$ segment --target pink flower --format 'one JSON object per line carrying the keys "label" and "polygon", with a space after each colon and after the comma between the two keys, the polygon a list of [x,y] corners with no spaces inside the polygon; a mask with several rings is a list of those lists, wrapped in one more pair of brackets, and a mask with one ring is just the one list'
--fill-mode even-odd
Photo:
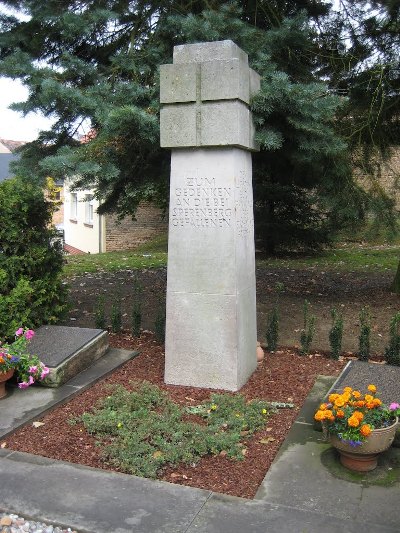
{"label": "pink flower", "polygon": [[37,371],[38,367],[36,366],[30,366],[28,372],[31,374],[35,374]]}
{"label": "pink flower", "polygon": [[35,332],[32,330],[27,330],[25,333],[25,337],[28,341],[29,340],[35,335]]}
{"label": "pink flower", "polygon": [[24,331],[22,327],[21,327],[15,332],[15,336],[20,336],[22,335]]}
{"label": "pink flower", "polygon": [[22,382],[18,384],[18,387],[21,389],[25,389],[29,387],[29,383],[27,382]]}
{"label": "pink flower", "polygon": [[32,385],[35,381],[32,376],[29,376],[29,379],[28,386]]}
{"label": "pink flower", "polygon": [[392,410],[396,410],[396,409],[400,408],[400,404],[394,402],[390,404],[389,409]]}
{"label": "pink flower", "polygon": [[40,377],[42,381],[47,375],[48,375],[50,371],[48,367],[43,366],[42,368],[42,372]]}

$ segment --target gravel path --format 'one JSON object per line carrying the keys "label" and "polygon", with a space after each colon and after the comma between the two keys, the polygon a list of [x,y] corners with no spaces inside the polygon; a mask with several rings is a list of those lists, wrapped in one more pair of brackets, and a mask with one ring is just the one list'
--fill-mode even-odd
{"label": "gravel path", "polygon": [[14,514],[2,513],[0,520],[0,533],[78,533],[77,531],[70,528],[63,528],[59,526],[56,526],[42,522],[33,521]]}

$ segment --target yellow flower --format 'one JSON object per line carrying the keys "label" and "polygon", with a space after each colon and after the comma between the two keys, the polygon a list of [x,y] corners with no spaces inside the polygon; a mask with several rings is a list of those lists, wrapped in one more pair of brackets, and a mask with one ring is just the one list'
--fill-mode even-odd
{"label": "yellow flower", "polygon": [[335,401],[339,396],[339,394],[335,393],[331,393],[333,394],[330,394],[328,398],[330,403],[334,403]]}
{"label": "yellow flower", "polygon": [[121,428],[123,425],[123,423],[122,422],[118,422],[117,427],[117,428]]}
{"label": "yellow flower", "polygon": [[323,403],[322,403],[319,408],[319,410],[322,410],[323,411],[327,409],[328,405],[329,404]]}
{"label": "yellow flower", "polygon": [[212,404],[210,409],[212,410],[210,411],[214,411],[217,410],[217,405],[216,404]]}
{"label": "yellow flower", "polygon": [[262,410],[262,414],[265,414],[263,415],[267,414],[267,410],[265,408],[263,409]]}
{"label": "yellow flower", "polygon": [[350,393],[352,392],[352,388],[350,387],[345,387],[343,390],[344,393]]}
{"label": "yellow flower", "polygon": [[365,401],[368,402],[372,402],[374,399],[375,398],[371,395],[367,394],[366,396],[365,394]]}
{"label": "yellow flower", "polygon": [[352,392],[353,397],[358,400],[359,398],[360,400],[361,395],[362,394],[358,391],[356,390]]}
{"label": "yellow flower", "polygon": [[375,393],[376,393],[377,388],[376,387],[375,385],[371,384],[369,384],[368,387],[367,387],[370,392]]}

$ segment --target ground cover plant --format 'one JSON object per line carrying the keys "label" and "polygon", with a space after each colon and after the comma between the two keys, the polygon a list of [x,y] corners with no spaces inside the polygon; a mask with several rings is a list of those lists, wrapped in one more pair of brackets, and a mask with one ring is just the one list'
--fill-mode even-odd
{"label": "ground cover plant", "polygon": [[145,477],[155,478],[164,465],[196,464],[202,456],[224,454],[228,457],[242,461],[247,450],[242,438],[252,435],[266,424],[268,415],[275,409],[265,401],[257,400],[247,402],[242,395],[212,394],[210,399],[197,405],[183,407],[169,399],[167,393],[148,382],[130,382],[133,390],[129,390],[119,385],[115,386],[94,411],[84,413],[80,418],[87,431],[105,444],[102,453],[111,463],[125,472]]}

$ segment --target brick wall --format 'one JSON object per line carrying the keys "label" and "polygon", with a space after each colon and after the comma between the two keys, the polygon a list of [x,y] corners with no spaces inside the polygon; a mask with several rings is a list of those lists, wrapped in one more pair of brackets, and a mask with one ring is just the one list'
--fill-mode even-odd
{"label": "brick wall", "polygon": [[359,170],[355,173],[359,182],[366,190],[370,190],[374,187],[379,186],[385,190],[389,196],[395,199],[397,208],[400,210],[400,147],[393,148],[393,152],[390,158],[384,162],[377,162],[374,168],[374,173],[372,177],[365,175]]}
{"label": "brick wall", "polygon": [[168,216],[162,217],[162,211],[150,203],[144,202],[139,205],[136,214],[136,220],[134,221],[129,217],[124,218],[119,224],[117,221],[117,217],[112,215],[106,215],[105,231],[106,251],[130,250],[148,241],[152,238],[167,231],[168,225]]}

